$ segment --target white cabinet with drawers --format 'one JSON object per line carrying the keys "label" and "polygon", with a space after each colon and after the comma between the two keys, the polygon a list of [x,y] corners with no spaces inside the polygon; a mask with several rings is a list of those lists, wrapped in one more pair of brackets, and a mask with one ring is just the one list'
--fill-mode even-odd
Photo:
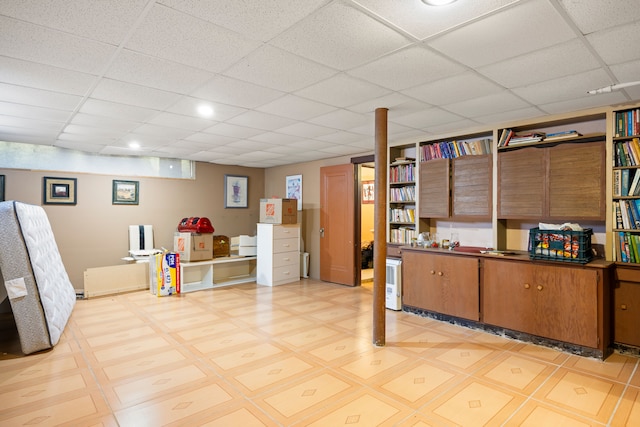
{"label": "white cabinet with drawers", "polygon": [[273,224],[257,223],[257,270],[256,281],[258,285],[275,286],[300,280],[300,224]]}

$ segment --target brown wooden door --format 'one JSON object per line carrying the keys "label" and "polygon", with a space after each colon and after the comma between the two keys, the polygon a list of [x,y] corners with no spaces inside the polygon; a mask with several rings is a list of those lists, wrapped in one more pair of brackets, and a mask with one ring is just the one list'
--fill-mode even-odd
{"label": "brown wooden door", "polygon": [[320,280],[352,286],[356,285],[356,275],[355,256],[356,252],[355,231],[355,218],[354,203],[355,197],[354,168],[352,164],[322,167],[320,171]]}
{"label": "brown wooden door", "polygon": [[544,217],[546,213],[545,191],[546,183],[546,158],[544,149],[530,147],[516,150],[498,153],[498,217],[510,219],[533,218],[539,219]]}

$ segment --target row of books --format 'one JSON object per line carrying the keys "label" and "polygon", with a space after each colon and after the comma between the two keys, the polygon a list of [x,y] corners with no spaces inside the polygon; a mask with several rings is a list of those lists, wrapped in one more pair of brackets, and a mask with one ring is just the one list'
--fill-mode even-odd
{"label": "row of books", "polygon": [[613,169],[613,197],[640,196],[640,169]]}
{"label": "row of books", "polygon": [[390,202],[412,202],[416,200],[415,193],[415,186],[404,186],[406,187],[390,188],[389,192],[390,196]]}
{"label": "row of books", "polygon": [[631,110],[616,112],[614,117],[615,123],[615,137],[626,137],[640,135],[640,108],[636,108]]}
{"label": "row of books", "polygon": [[455,158],[470,155],[482,155],[491,153],[492,140],[488,138],[470,141],[458,141],[454,140],[422,145],[421,148],[421,161],[427,161],[435,159],[450,158]]}
{"label": "row of books", "polygon": [[391,165],[389,173],[389,180],[391,183],[406,182],[415,182],[415,165],[411,163],[407,164],[397,165]]}
{"label": "row of books", "polygon": [[410,244],[412,240],[417,237],[416,232],[413,228],[405,227],[399,227],[390,230],[390,242],[393,243],[406,244]]}
{"label": "row of books", "polygon": [[634,229],[640,229],[640,199],[635,199],[631,200],[618,200],[613,203],[614,210],[616,221],[616,228],[629,230]]}
{"label": "row of books", "polygon": [[401,223],[415,223],[415,209],[390,209],[390,217],[389,215],[390,222]]}
{"label": "row of books", "polygon": [[503,129],[500,134],[498,141],[498,148],[510,146],[514,146],[533,143],[544,142],[549,142],[582,136],[583,135],[575,130],[569,130],[551,133],[547,133],[539,131],[532,131],[517,133],[511,129]]}
{"label": "row of books", "polygon": [[618,261],[629,263],[640,263],[640,235],[633,234],[628,232],[620,232],[614,234],[615,244],[615,248],[618,253],[616,254],[615,259]]}
{"label": "row of books", "polygon": [[614,147],[614,166],[618,167],[621,166],[640,166],[640,138],[633,138],[630,140],[615,142]]}

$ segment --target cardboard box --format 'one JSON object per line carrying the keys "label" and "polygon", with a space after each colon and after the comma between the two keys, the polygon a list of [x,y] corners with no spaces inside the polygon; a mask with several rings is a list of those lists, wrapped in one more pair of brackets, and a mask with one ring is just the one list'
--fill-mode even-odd
{"label": "cardboard box", "polygon": [[180,275],[180,257],[178,253],[174,252],[167,252],[154,255],[149,258],[149,264],[150,290],[151,294],[159,296],[167,296],[180,293],[181,280]]}
{"label": "cardboard box", "polygon": [[187,262],[209,260],[213,259],[213,234],[209,233],[204,234],[190,233],[184,233],[176,232],[174,236],[174,252],[179,253],[181,262]]}
{"label": "cardboard box", "polygon": [[257,256],[257,240],[256,236],[240,235],[231,238],[231,245],[230,249],[232,255],[245,256]]}
{"label": "cardboard box", "polygon": [[260,223],[279,224],[297,224],[297,199],[268,198],[270,199],[260,199]]}

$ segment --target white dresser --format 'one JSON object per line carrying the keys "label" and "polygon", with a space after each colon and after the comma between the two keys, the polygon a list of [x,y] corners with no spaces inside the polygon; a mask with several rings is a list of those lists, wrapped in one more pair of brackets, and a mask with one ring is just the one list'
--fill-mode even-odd
{"label": "white dresser", "polygon": [[275,224],[257,223],[257,266],[256,281],[258,285],[275,286],[300,280],[300,224]]}

